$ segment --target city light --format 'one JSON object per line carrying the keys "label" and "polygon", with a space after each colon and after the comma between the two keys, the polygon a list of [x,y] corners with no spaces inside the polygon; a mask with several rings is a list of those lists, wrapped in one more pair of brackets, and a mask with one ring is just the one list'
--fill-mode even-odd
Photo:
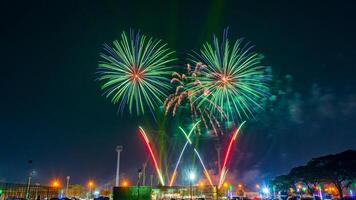
{"label": "city light", "polygon": [[195,172],[191,171],[190,171],[188,175],[188,177],[190,181],[194,181],[196,177],[196,176]]}
{"label": "city light", "polygon": [[59,188],[61,184],[60,183],[57,179],[56,179],[52,181],[51,184],[52,187]]}
{"label": "city light", "polygon": [[223,186],[226,188],[228,188],[229,184],[226,182],[224,182]]}
{"label": "city light", "polygon": [[125,187],[129,186],[129,184],[127,180],[125,180],[122,182],[122,186]]}
{"label": "city light", "polygon": [[257,188],[255,189],[260,189],[260,185],[258,184],[257,183],[255,187]]}
{"label": "city light", "polygon": [[92,193],[96,196],[99,196],[100,195],[100,191],[99,190],[96,190]]}
{"label": "city light", "polygon": [[267,194],[271,193],[270,192],[269,188],[265,187],[263,189],[262,187],[262,192],[267,195]]}
{"label": "city light", "polygon": [[88,181],[87,185],[89,188],[93,188],[95,184],[94,181],[90,180],[91,181]]}
{"label": "city light", "polygon": [[307,191],[307,188],[306,187],[302,187],[302,191],[305,192]]}
{"label": "city light", "polygon": [[204,187],[204,183],[202,182],[203,181],[199,182],[198,186],[200,187]]}

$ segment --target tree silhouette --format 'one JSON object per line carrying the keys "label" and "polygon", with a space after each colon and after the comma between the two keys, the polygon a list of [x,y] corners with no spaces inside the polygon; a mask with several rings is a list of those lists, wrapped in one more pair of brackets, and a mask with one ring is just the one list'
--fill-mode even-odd
{"label": "tree silhouette", "polygon": [[292,169],[288,175],[284,175],[276,177],[272,182],[278,189],[283,190],[292,186],[296,183],[301,182],[305,183],[308,187],[308,191],[312,194],[317,185],[321,183],[332,183],[337,188],[340,198],[343,198],[344,196],[343,190],[348,188],[356,178],[356,151],[352,150],[348,150],[341,153],[324,156],[315,158],[310,161],[304,166],[300,166]]}

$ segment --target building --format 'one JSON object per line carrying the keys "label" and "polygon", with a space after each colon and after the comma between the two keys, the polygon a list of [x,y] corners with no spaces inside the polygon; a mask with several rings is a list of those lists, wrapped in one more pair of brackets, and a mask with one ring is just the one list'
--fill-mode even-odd
{"label": "building", "polygon": [[[27,186],[28,188],[27,184],[8,183],[4,183],[0,182],[1,199],[14,198],[25,198],[26,196]],[[30,185],[29,190],[29,194],[28,198],[32,200],[38,199],[48,199],[56,197],[58,197],[59,193],[59,189],[54,187],[47,186],[43,186],[38,184],[34,185]]]}
{"label": "building", "polygon": [[196,186],[188,187],[180,186],[166,187],[168,186],[154,187],[152,188],[148,186],[133,186],[129,187],[114,187],[113,194],[113,200],[166,200],[177,199],[175,200],[182,199],[195,199],[216,200],[217,198],[217,192],[216,187],[206,186]]}

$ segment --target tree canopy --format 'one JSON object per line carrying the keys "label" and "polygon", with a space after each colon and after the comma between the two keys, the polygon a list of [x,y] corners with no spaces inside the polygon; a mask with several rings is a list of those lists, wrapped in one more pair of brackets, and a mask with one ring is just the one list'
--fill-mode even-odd
{"label": "tree canopy", "polygon": [[287,175],[283,175],[279,176],[272,180],[272,184],[276,187],[277,190],[285,191],[289,188],[295,188],[295,184],[301,182],[305,184],[308,188],[309,193],[313,193],[316,187],[321,183],[332,184],[337,188],[340,198],[344,198],[344,190],[350,187],[353,182],[356,181],[356,151],[352,150],[348,150],[337,154],[333,154],[311,159],[306,165],[293,168]]}

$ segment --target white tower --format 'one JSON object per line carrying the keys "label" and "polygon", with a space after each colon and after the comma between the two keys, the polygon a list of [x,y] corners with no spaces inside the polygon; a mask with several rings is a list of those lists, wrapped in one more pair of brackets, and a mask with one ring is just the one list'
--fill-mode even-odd
{"label": "white tower", "polygon": [[120,179],[119,175],[120,171],[120,154],[123,149],[123,146],[119,145],[116,147],[117,155],[117,163],[116,176],[116,180],[115,185],[116,187],[120,186]]}
{"label": "white tower", "polygon": [[68,194],[69,186],[70,176],[67,176],[66,179],[66,189],[65,193],[66,197],[69,197],[69,192]]}

